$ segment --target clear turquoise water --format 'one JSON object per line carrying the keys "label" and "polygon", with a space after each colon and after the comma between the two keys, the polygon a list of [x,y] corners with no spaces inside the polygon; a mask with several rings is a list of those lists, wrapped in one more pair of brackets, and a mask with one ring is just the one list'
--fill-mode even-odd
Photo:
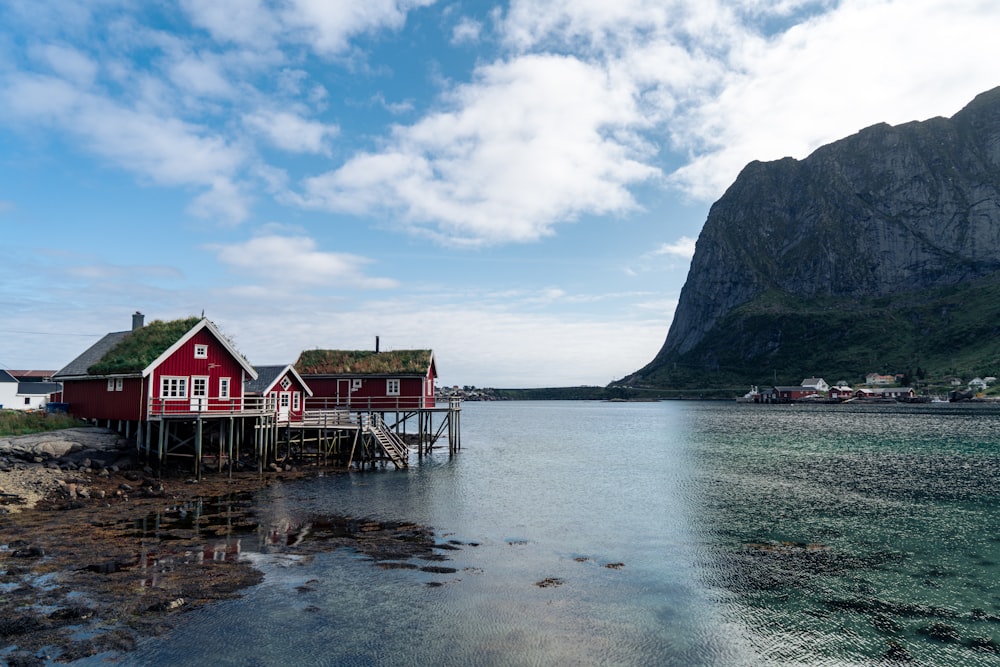
{"label": "clear turquoise water", "polygon": [[[241,598],[184,614],[180,626],[168,636],[145,640],[124,664],[195,665],[889,665],[888,656],[908,656],[918,665],[996,665],[1000,660],[991,641],[1000,641],[1000,511],[1000,411],[948,405],[881,407],[738,405],[734,403],[466,403],[462,420],[463,449],[454,459],[441,451],[403,471],[381,471],[278,485],[260,494],[262,534],[241,539],[241,551],[264,571],[266,580]],[[440,540],[461,542],[460,549],[445,551],[452,574],[380,569],[351,551],[341,550],[305,558],[269,550],[265,533],[271,528],[299,530],[313,513],[413,520],[434,527]],[[562,585],[537,586],[548,578]]]}

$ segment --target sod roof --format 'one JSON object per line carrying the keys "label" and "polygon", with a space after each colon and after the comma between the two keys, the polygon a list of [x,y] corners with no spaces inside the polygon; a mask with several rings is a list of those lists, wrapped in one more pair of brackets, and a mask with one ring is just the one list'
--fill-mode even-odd
{"label": "sod roof", "polygon": [[432,350],[363,351],[337,350],[317,350],[303,351],[294,366],[300,374],[320,375],[388,375],[392,374],[425,376],[432,362]]}
{"label": "sod roof", "polygon": [[90,365],[86,371],[91,375],[100,375],[141,372],[196,325],[200,322],[200,318],[193,317],[185,319],[166,322],[159,320],[153,321],[139,329],[127,333],[96,362]]}

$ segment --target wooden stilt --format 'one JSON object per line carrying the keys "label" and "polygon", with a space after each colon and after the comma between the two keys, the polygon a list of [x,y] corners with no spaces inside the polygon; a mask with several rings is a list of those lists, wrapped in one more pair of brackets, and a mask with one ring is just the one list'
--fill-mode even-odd
{"label": "wooden stilt", "polygon": [[195,473],[195,479],[200,481],[201,477],[202,450],[203,442],[203,422],[201,416],[199,415],[196,420],[195,443],[195,459],[194,463]]}

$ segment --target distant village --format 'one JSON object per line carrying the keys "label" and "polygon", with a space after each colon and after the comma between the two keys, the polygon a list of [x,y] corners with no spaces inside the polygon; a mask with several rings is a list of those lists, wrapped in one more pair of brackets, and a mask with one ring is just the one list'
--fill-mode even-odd
{"label": "distant village", "polygon": [[447,401],[451,399],[459,399],[462,401],[492,401],[511,400],[508,396],[503,395],[493,388],[478,388],[474,386],[461,386],[455,385],[451,387],[443,387],[435,386],[435,392],[436,400],[441,401]]}
{"label": "distant village", "polygon": [[844,380],[831,385],[822,378],[814,377],[803,379],[799,385],[789,386],[777,386],[761,388],[754,386],[737,402],[764,403],[822,402],[837,403],[851,401],[874,402],[935,402],[984,399],[987,388],[997,381],[996,377],[975,378],[966,382],[956,377],[946,379],[947,387],[938,396],[926,393],[918,394],[914,387],[902,385],[907,377],[901,374],[889,375],[871,373],[866,376],[864,386],[851,387]]}

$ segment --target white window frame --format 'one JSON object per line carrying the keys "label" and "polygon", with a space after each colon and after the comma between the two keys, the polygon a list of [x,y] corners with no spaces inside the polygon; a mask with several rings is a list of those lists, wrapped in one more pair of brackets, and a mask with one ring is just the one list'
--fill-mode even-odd
{"label": "white window frame", "polygon": [[192,376],[190,387],[191,398],[208,398],[209,394],[209,376]]}
{"label": "white window frame", "polygon": [[116,378],[115,381],[115,391],[119,391],[117,392],[123,391],[123,378]]}
{"label": "white window frame", "polygon": [[228,377],[219,377],[219,399],[230,399],[230,385],[231,379]]}
{"label": "white window frame", "polygon": [[287,375],[282,378],[280,385],[282,389],[287,391],[292,384],[292,382]]}
{"label": "white window frame", "polygon": [[284,391],[279,393],[279,407],[287,410],[290,406],[290,393]]}
{"label": "white window frame", "polygon": [[354,378],[356,379],[352,379],[351,390],[353,391],[360,390],[362,387],[363,380],[359,378]]}
{"label": "white window frame", "polygon": [[401,381],[397,378],[391,378],[386,380],[386,396],[400,396]]}
{"label": "white window frame", "polygon": [[107,380],[107,391],[110,392],[115,391],[115,379],[110,377]]}
{"label": "white window frame", "polygon": [[295,391],[292,395],[292,410],[296,412],[300,411],[301,407],[301,392]]}
{"label": "white window frame", "polygon": [[194,359],[208,359],[208,344],[194,344]]}
{"label": "white window frame", "polygon": [[160,398],[165,399],[184,399],[188,398],[188,378],[183,376],[161,376],[160,381]]}

